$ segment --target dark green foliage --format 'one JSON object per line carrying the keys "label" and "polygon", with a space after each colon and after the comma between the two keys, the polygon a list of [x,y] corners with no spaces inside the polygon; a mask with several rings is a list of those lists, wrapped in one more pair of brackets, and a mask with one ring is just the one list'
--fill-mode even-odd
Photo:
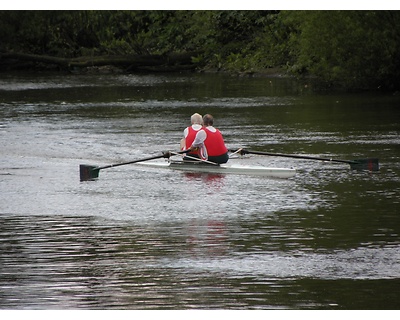
{"label": "dark green foliage", "polygon": [[189,53],[198,68],[221,69],[236,72],[255,72],[271,68],[282,68],[298,76],[311,76],[327,87],[340,87],[348,89],[387,89],[396,90],[400,88],[400,12],[395,11],[192,11],[0,11],[0,52],[14,52],[45,55],[64,58],[107,55],[161,55]]}
{"label": "dark green foliage", "polygon": [[287,22],[293,25],[300,32],[293,35],[297,42],[293,47],[297,47],[291,68],[297,72],[306,72],[319,78],[330,84],[347,88],[399,88],[400,66],[399,62],[400,46],[400,13],[396,11],[306,11],[304,12],[295,12],[283,13]]}

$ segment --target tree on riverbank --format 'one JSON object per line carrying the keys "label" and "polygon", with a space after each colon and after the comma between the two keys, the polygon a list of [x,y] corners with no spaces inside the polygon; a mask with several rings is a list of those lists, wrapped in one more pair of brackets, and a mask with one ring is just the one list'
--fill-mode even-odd
{"label": "tree on riverbank", "polygon": [[63,69],[74,70],[91,66],[113,65],[126,71],[134,72],[140,70],[167,70],[208,69],[247,73],[258,72],[274,68],[279,68],[297,76],[310,76],[326,87],[340,87],[348,89],[400,89],[400,12],[396,11],[0,11],[0,69],[6,70],[36,66],[56,66]]}
{"label": "tree on riverbank", "polygon": [[325,81],[327,85],[341,86],[347,88],[376,89],[380,87],[388,89],[400,89],[400,11],[308,11],[306,12],[286,12],[282,14],[287,25],[292,25],[297,31],[291,35],[295,43],[291,47],[296,48],[291,59],[293,63],[289,66],[293,71],[305,72]]}

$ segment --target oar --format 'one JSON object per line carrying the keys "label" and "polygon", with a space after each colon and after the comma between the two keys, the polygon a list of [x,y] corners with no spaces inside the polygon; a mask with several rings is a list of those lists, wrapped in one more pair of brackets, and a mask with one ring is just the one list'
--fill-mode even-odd
{"label": "oar", "polygon": [[[162,155],[154,156],[146,158],[131,161],[122,163],[108,165],[100,167],[98,166],[85,165],[81,164],[80,167],[80,180],[83,181],[92,180],[99,177],[99,170],[130,164],[152,160],[162,158],[169,158],[172,154],[172,153],[168,151],[169,152],[163,152]],[[174,153],[175,154],[180,154],[188,152],[190,150],[186,150]]]}
{"label": "oar", "polygon": [[[219,164],[214,162],[213,162],[203,159],[186,155],[185,158],[192,160],[193,160],[194,163],[204,163],[213,165],[218,166],[219,166]],[[175,155],[179,153],[177,153],[171,152],[171,154]]]}
{"label": "oar", "polygon": [[377,158],[358,159],[354,160],[342,160],[327,158],[316,157],[290,154],[274,153],[257,151],[253,151],[245,149],[234,149],[230,152],[237,152],[241,154],[241,155],[248,154],[265,155],[272,156],[285,157],[302,159],[315,160],[335,162],[344,163],[350,164],[351,169],[360,170],[379,171],[379,162]]}

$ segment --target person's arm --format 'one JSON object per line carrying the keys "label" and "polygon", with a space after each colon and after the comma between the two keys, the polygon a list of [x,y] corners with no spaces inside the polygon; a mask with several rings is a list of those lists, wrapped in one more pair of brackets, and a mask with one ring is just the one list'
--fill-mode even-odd
{"label": "person's arm", "polygon": [[201,147],[204,142],[206,138],[206,132],[202,129],[198,131],[194,140],[191,147],[196,148]]}

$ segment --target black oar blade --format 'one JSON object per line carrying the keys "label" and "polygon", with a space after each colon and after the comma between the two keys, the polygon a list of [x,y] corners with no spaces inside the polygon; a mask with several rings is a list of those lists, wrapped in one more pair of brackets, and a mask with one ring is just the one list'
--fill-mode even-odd
{"label": "black oar blade", "polygon": [[92,180],[98,178],[100,169],[97,167],[96,166],[84,165],[81,164],[80,167],[80,181],[85,181]]}
{"label": "black oar blade", "polygon": [[364,170],[375,171],[379,171],[379,163],[378,158],[369,158],[367,159],[361,159],[353,160],[353,163],[350,163],[350,165],[351,169],[356,170]]}

